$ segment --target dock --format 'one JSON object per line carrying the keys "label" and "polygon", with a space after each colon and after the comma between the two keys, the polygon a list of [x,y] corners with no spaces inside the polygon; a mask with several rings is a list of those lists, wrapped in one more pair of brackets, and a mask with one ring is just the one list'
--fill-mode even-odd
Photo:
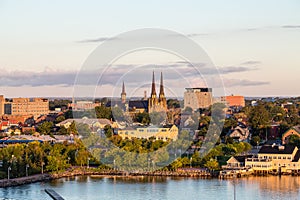
{"label": "dock", "polygon": [[54,200],[64,200],[64,198],[59,195],[59,194],[52,189],[45,189],[45,192]]}

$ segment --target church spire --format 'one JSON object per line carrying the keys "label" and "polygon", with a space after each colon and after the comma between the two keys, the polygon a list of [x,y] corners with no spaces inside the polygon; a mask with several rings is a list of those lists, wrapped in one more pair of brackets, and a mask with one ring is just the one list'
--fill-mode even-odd
{"label": "church spire", "polygon": [[155,82],[155,78],[154,71],[153,72],[152,83],[151,96],[153,98],[157,97],[156,96]]}
{"label": "church spire", "polygon": [[122,90],[121,97],[122,104],[123,103],[127,102],[126,101],[126,98],[125,85],[123,80]]}
{"label": "church spire", "polygon": [[123,91],[121,92],[126,94],[125,89],[125,85],[123,80],[122,90]]}
{"label": "church spire", "polygon": [[165,94],[164,93],[163,78],[163,75],[161,71],[161,73],[160,87],[159,99],[160,98],[164,98]]}

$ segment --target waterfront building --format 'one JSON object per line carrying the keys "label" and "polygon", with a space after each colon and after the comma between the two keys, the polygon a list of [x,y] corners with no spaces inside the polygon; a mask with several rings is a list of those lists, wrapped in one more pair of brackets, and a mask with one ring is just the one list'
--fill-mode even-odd
{"label": "waterfront building", "polygon": [[255,158],[247,158],[245,162],[246,167],[251,167],[255,173],[267,173],[271,172],[280,173],[291,173],[296,172],[294,173],[300,172],[300,151],[296,146],[290,145],[278,145],[272,144],[274,145],[266,145],[262,146],[258,153],[258,156]]}
{"label": "waterfront building", "polygon": [[200,108],[207,108],[212,105],[213,101],[212,93],[212,89],[210,88],[186,88],[186,90],[184,93],[184,108],[191,107],[193,110],[194,111]]}

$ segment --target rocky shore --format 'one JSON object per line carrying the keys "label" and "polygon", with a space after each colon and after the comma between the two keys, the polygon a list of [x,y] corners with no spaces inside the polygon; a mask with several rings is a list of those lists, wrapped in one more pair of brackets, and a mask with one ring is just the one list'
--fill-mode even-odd
{"label": "rocky shore", "polygon": [[83,176],[89,175],[108,176],[130,177],[139,176],[162,176],[185,177],[196,177],[209,178],[213,175],[206,171],[202,170],[190,170],[170,171],[166,171],[144,172],[126,172],[110,170],[101,170],[90,168],[91,169],[81,168],[72,168],[64,172],[55,173],[51,174],[41,174],[33,175],[25,177],[10,179],[4,179],[0,180],[0,188],[11,187],[16,186],[33,183],[37,182],[48,181],[55,179],[64,178],[64,177]]}

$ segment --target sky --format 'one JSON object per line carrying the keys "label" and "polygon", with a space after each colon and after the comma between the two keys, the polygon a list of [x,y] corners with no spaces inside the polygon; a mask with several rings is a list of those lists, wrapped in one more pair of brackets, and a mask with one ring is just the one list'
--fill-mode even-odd
{"label": "sky", "polygon": [[[123,1],[103,1],[95,0],[83,1],[69,0],[61,1],[29,0],[25,1],[7,0],[0,0],[0,93],[8,97],[32,97],[37,96],[48,97],[53,96],[72,97],[74,90],[74,83],[79,72],[91,54],[104,42],[108,39],[129,31],[146,28],[153,28],[170,30],[184,35],[199,45],[204,51],[209,59],[218,69],[224,85],[224,90],[226,95],[234,94],[248,96],[300,96],[300,91],[298,85],[300,70],[300,1],[296,0],[277,1],[273,0],[242,0],[238,1],[230,0],[225,1],[219,0],[204,1],[198,0],[185,1],[173,0],[162,0],[143,1],[139,0]],[[191,84],[181,80],[180,77],[186,80],[196,80],[198,75],[193,76],[189,71],[189,64],[182,58],[165,52],[144,50],[139,52],[128,53],[114,61],[114,70],[109,70],[106,79],[102,79],[96,89],[94,84],[83,84],[84,91],[95,91],[96,96],[118,96],[121,89],[121,82],[125,82],[126,92],[132,96],[142,96],[145,89],[149,95],[152,71],[155,70],[156,80],[158,85],[161,70],[163,73],[167,96],[183,96],[184,87],[200,87],[205,86],[205,80],[214,80],[216,74],[207,74],[205,66],[199,70],[205,78]],[[100,71],[107,67],[99,65]],[[92,72],[93,76],[99,72]]]}

